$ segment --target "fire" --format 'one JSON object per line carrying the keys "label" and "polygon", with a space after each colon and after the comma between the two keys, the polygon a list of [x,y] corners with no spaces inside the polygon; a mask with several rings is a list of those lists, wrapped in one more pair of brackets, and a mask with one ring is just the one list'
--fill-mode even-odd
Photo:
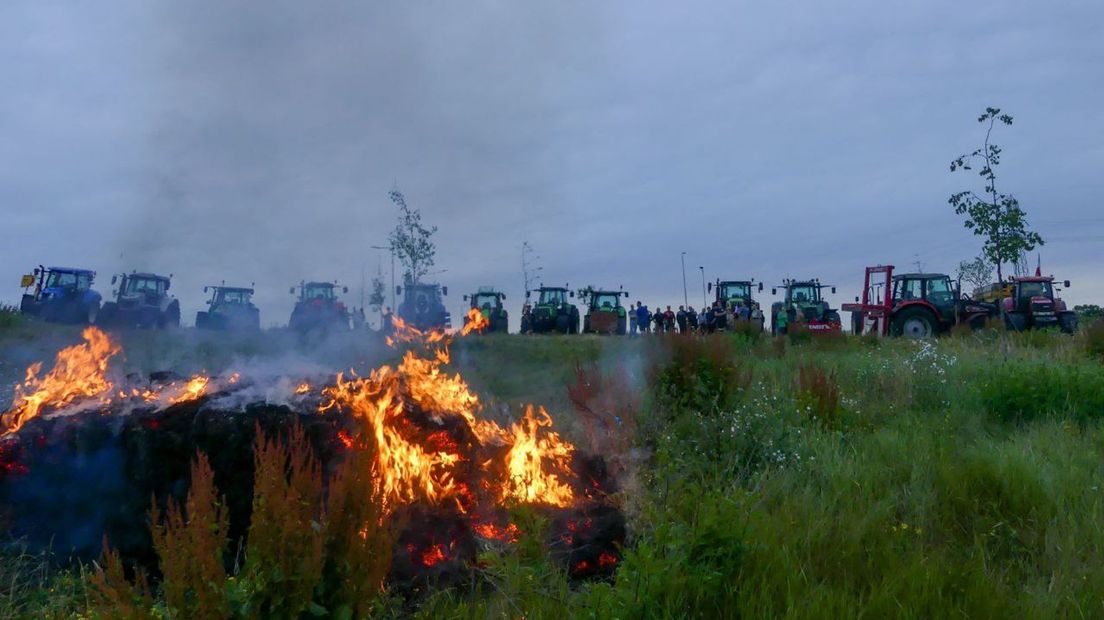
{"label": "fire", "polygon": [[460,332],[460,336],[465,336],[474,331],[480,332],[489,327],[490,323],[487,317],[477,308],[471,308],[467,314],[467,322]]}
{"label": "fire", "polygon": [[507,456],[507,466],[509,478],[502,492],[503,498],[526,503],[540,503],[563,507],[569,506],[574,501],[574,491],[560,478],[570,473],[570,461],[574,451],[574,446],[560,439],[556,432],[545,430],[552,425],[552,420],[544,409],[540,408],[535,416],[533,408],[529,406],[526,410],[525,418],[512,426],[512,447]]}
{"label": "fire", "polygon": [[81,398],[95,398],[111,392],[113,387],[106,375],[109,359],[120,352],[120,348],[109,339],[106,334],[93,326],[83,330],[82,336],[85,342],[63,349],[57,354],[54,367],[40,379],[41,363],[36,363],[27,368],[24,382],[16,387],[12,408],[0,416],[0,436],[6,436],[16,432],[30,420],[40,415],[44,407],[58,408],[68,405]]}
{"label": "fire", "polygon": [[301,395],[306,394],[310,391],[311,387],[309,383],[303,382],[298,385],[294,391],[295,395]]}
{"label": "fire", "polygon": [[197,399],[204,395],[210,382],[210,378],[203,375],[196,375],[184,384],[174,395],[169,398],[170,404],[175,404],[189,401]]}

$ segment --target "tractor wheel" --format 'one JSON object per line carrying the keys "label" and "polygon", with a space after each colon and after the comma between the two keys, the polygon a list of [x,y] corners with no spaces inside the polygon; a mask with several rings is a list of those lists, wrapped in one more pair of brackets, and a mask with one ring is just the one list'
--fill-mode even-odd
{"label": "tractor wheel", "polygon": [[915,339],[929,338],[936,333],[936,321],[930,312],[921,308],[914,307],[904,309],[892,320],[894,335]]}
{"label": "tractor wheel", "polygon": [[20,312],[24,314],[34,314],[35,300],[34,296],[29,294],[23,294],[20,305]]}
{"label": "tractor wheel", "polygon": [[1062,332],[1068,334],[1072,334],[1077,330],[1078,322],[1077,314],[1073,312],[1063,312],[1058,314],[1058,323]]}
{"label": "tractor wheel", "polygon": [[198,329],[207,329],[208,312],[197,312],[195,322],[195,327]]}
{"label": "tractor wheel", "polygon": [[1021,332],[1027,328],[1027,318],[1023,313],[1017,312],[1005,312],[1003,315],[1005,326],[1008,331]]}
{"label": "tractor wheel", "polygon": [[105,326],[109,326],[114,322],[117,311],[117,307],[115,303],[109,301],[108,303],[104,303],[99,313],[98,320],[101,325]]}
{"label": "tractor wheel", "polygon": [[174,300],[169,306],[164,314],[160,318],[158,322],[158,326],[160,329],[173,328],[178,328],[180,325],[180,310],[179,303]]}
{"label": "tractor wheel", "polygon": [[620,317],[617,322],[617,325],[615,335],[625,335],[627,332],[627,318],[623,317]]}

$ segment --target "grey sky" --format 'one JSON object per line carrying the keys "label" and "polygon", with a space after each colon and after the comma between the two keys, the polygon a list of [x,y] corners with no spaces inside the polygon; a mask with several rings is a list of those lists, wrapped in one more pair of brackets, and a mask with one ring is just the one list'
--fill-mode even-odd
{"label": "grey sky", "polygon": [[456,314],[462,293],[485,283],[505,288],[514,314],[521,299],[520,244],[528,239],[541,256],[547,282],[623,286],[650,305],[682,303],[679,251],[686,250],[691,305],[701,305],[700,264],[712,277],[818,277],[841,286],[837,304],[858,290],[864,265],[884,262],[948,272],[980,247],[945,201],[950,192],[976,186],[973,178],[948,173],[949,160],[976,147],[982,135],[974,119],[988,105],[999,105],[1017,119],[996,137],[1005,149],[1001,186],[1016,195],[1045,239],[1043,270],[1076,281],[1067,301],[1104,302],[1100,266],[1104,184],[1104,36],[1104,3],[1080,2],[580,2],[155,2],[136,0],[101,3],[9,0],[0,5],[0,196],[6,232],[0,255],[0,301],[18,302],[18,276],[38,263],[86,266],[100,271],[99,288],[106,296],[110,272],[134,269],[172,272],[188,323],[201,306],[203,284],[256,282],[264,324],[285,323],[292,301],[286,289],[301,279],[340,279],[356,305],[362,264],[372,272],[396,213],[386,194],[396,182],[429,224],[439,225],[437,262]]}

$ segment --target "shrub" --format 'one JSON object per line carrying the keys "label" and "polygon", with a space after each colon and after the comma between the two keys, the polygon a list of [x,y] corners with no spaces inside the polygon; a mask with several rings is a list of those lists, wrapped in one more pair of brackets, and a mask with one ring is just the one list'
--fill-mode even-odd
{"label": "shrub", "polygon": [[1084,332],[1084,342],[1087,353],[1092,357],[1099,360],[1104,361],[1104,319],[1096,319]]}
{"label": "shrub", "polygon": [[751,368],[744,368],[737,362],[732,340],[725,338],[708,336],[700,338],[665,338],[663,348],[667,354],[667,359],[653,365],[652,376],[657,395],[670,409],[685,408],[697,411],[710,411],[729,403],[741,393],[746,391],[752,381]]}
{"label": "shrub", "polygon": [[834,371],[827,371],[814,364],[803,363],[799,366],[797,378],[797,399],[804,411],[816,422],[827,428],[834,428],[838,426],[841,409],[841,403],[840,392]]}

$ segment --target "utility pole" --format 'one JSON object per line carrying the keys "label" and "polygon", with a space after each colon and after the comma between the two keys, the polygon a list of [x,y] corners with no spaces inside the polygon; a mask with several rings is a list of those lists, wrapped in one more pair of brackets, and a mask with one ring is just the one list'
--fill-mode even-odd
{"label": "utility pole", "polygon": [[391,312],[396,312],[395,283],[395,254],[393,245],[388,246],[369,246],[374,249],[389,250],[391,257]]}
{"label": "utility pole", "polygon": [[706,288],[706,282],[704,274],[704,266],[698,266],[701,273],[702,282],[703,304],[703,309],[708,306]]}
{"label": "utility pole", "polygon": [[682,251],[680,256],[682,271],[682,276],[684,292],[684,309],[688,304],[688,298],[686,277],[685,264],[685,260],[686,252]]}

